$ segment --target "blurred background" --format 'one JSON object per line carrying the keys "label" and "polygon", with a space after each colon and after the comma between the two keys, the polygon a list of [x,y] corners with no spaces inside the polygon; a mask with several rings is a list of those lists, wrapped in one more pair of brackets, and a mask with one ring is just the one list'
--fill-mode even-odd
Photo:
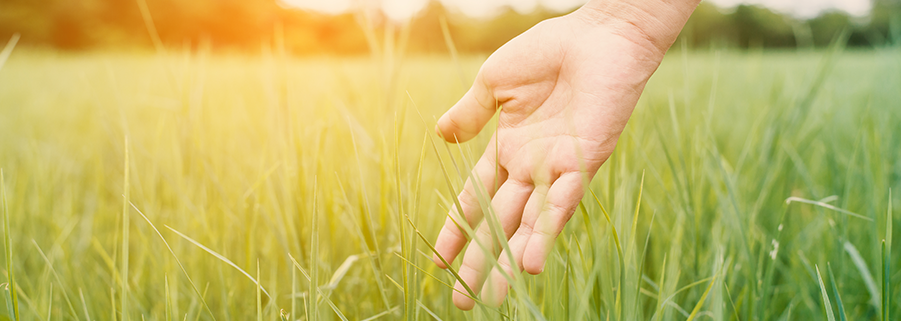
{"label": "blurred background", "polygon": [[[68,50],[141,50],[152,48],[155,41],[170,48],[192,48],[208,46],[216,50],[260,53],[262,43],[281,40],[287,53],[298,55],[335,54],[348,55],[366,54],[386,37],[396,37],[409,53],[444,53],[448,51],[442,32],[442,19],[446,19],[449,32],[461,53],[488,53],[539,21],[575,10],[586,0],[229,0],[90,0],[78,1],[56,0],[2,0],[0,4],[0,38],[7,39],[14,33],[22,33],[20,45]],[[888,45],[901,34],[901,23],[894,19],[901,0],[813,0],[791,1],[767,0],[704,0],[692,17],[677,43],[697,47],[777,48],[826,46],[842,29],[850,32],[848,47],[870,47]]]}
{"label": "blurred background", "polygon": [[833,309],[837,320],[899,320],[901,313],[901,228],[901,194],[901,0],[703,0],[647,87],[613,153],[589,186],[596,196],[587,198],[559,238],[544,274],[522,277],[501,309],[481,307],[465,314],[452,306],[450,285],[456,278],[432,264],[430,247],[476,159],[487,148],[493,129],[462,145],[430,144],[434,121],[466,92],[487,54],[536,23],[575,10],[586,0],[0,0],[0,77],[0,210],[6,258],[0,260],[0,320],[398,320],[500,320],[687,320],[694,316],[716,320],[823,320]]}

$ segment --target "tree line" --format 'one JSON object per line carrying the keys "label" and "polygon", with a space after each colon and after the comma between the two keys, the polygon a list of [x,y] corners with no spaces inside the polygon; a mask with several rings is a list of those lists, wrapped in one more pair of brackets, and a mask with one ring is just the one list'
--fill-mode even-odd
{"label": "tree line", "polygon": [[[167,48],[195,49],[202,46],[218,50],[229,50],[253,53],[275,45],[291,54],[364,54],[387,40],[409,52],[428,53],[447,53],[450,39],[456,50],[463,53],[481,53],[490,52],[539,21],[562,14],[540,8],[526,15],[508,9],[490,19],[469,18],[433,1],[419,14],[409,21],[401,23],[388,20],[376,11],[358,11],[334,16],[314,13],[287,6],[275,0],[79,0],[5,0],[0,3],[0,37],[6,38],[20,32],[23,45],[69,50],[145,50],[154,48],[154,39]],[[676,43],[698,48],[785,48],[826,46],[843,32],[847,34],[847,45],[853,47],[880,47],[901,43],[900,0],[874,0],[871,14],[866,17],[853,17],[841,11],[828,11],[809,19],[800,19],[757,6],[743,5],[725,10],[705,2],[698,6]]]}

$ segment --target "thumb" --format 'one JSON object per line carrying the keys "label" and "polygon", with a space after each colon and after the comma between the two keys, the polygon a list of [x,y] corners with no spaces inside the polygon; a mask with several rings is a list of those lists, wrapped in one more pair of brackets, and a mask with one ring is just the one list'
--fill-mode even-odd
{"label": "thumb", "polygon": [[493,116],[496,110],[497,102],[491,94],[486,86],[477,78],[472,88],[452,107],[438,120],[437,125],[436,132],[449,142],[463,142],[475,137]]}

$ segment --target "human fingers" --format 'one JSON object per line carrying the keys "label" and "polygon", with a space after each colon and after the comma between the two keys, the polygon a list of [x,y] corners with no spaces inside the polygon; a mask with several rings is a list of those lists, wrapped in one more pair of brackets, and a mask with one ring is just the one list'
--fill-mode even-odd
{"label": "human fingers", "polygon": [[[490,306],[500,306],[506,296],[509,284],[507,279],[504,274],[515,278],[523,270],[522,265],[522,259],[535,222],[542,208],[548,189],[548,185],[540,185],[535,187],[525,206],[520,224],[513,235],[508,242],[510,253],[509,255],[505,249],[500,255],[498,262],[498,266],[494,267],[485,283],[485,288],[481,295],[483,302]],[[511,253],[513,258],[512,263],[510,260]]]}
{"label": "human fingers", "polygon": [[436,131],[446,140],[453,143],[466,141],[476,136],[493,116],[497,108],[497,104],[488,87],[481,81],[481,77],[477,77],[476,81],[466,94],[437,121]]}
{"label": "human fingers", "polygon": [[553,248],[554,241],[571,217],[584,193],[582,172],[570,172],[562,175],[555,181],[548,191],[547,196],[541,211],[535,223],[523,257],[523,268],[531,274],[538,274],[543,271],[547,258]]}
{"label": "human fingers", "polygon": [[[496,221],[500,226],[491,227],[494,223],[487,221],[480,226],[472,242],[466,251],[463,263],[458,273],[460,277],[470,288],[475,294],[479,293],[487,275],[491,268],[491,260],[495,260],[501,247],[499,237],[509,238],[519,226],[524,207],[533,189],[531,183],[521,181],[509,178],[501,187],[492,201],[491,205],[496,217]],[[472,299],[456,291],[454,295],[454,302],[457,307],[466,310],[471,309],[474,304]],[[457,283],[455,287],[459,290],[463,290],[462,284]]]}
{"label": "human fingers", "polygon": [[[482,218],[483,214],[478,197],[479,193],[484,193],[490,198],[495,194],[495,184],[504,184],[507,174],[505,170],[496,167],[494,159],[486,153],[476,164],[472,171],[472,177],[466,181],[463,189],[457,198],[463,213],[459,213],[457,207],[453,206],[449,212],[444,225],[435,243],[437,254],[433,255],[433,261],[441,268],[447,268],[439,255],[451,264],[469,239],[465,228],[457,224],[468,224],[469,227],[474,228]],[[476,187],[481,188],[481,192],[476,193]],[[472,180],[477,177],[477,181]]]}
{"label": "human fingers", "polygon": [[[502,251],[498,259],[498,265],[493,267],[484,284],[484,288],[480,295],[481,299],[486,305],[494,307],[499,307],[503,302],[508,292],[509,284],[507,276],[513,279],[517,278],[522,270],[522,259],[529,235],[524,233],[516,232],[510,239],[508,243],[510,251],[509,255],[506,249]],[[514,261],[509,260],[511,255]]]}

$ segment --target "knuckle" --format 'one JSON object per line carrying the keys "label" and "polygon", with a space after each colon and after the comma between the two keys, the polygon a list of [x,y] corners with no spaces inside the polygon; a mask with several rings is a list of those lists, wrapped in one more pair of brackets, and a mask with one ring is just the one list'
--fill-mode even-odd
{"label": "knuckle", "polygon": [[533,222],[529,222],[524,220],[525,221],[522,221],[518,229],[517,228],[517,233],[521,233],[525,235],[531,234],[533,232],[534,224]]}
{"label": "knuckle", "polygon": [[514,177],[511,175],[504,184],[511,184],[511,187],[515,188],[519,191],[530,191],[534,190],[534,186],[532,182],[526,179],[519,177]]}
{"label": "knuckle", "polygon": [[492,234],[488,228],[485,228],[485,224],[487,223],[483,223],[482,227],[479,228],[476,233],[478,238],[483,241],[487,241],[492,239]]}
{"label": "knuckle", "polygon": [[463,231],[459,228],[457,226],[453,221],[448,220],[444,226],[444,230],[451,235],[455,237],[461,239],[466,240],[468,239]]}
{"label": "knuckle", "polygon": [[463,189],[457,198],[464,212],[465,213],[459,213],[468,218],[469,219],[472,215],[477,213],[474,211],[480,211],[481,207],[477,199],[472,193],[469,189]]}
{"label": "knuckle", "polygon": [[[461,267],[461,271],[465,269],[472,271],[480,271],[481,267],[476,265],[473,259],[472,258],[467,256],[466,258],[465,256]],[[457,273],[460,274],[460,272]]]}
{"label": "knuckle", "polygon": [[553,235],[552,232],[549,232],[543,229],[538,228],[540,229],[535,229],[532,231],[532,235],[535,236],[545,236],[551,238],[555,238],[556,236],[557,235]]}
{"label": "knuckle", "polygon": [[571,206],[565,206],[552,202],[547,202],[545,205],[544,212],[553,215],[554,218],[564,217],[568,215],[566,214],[571,211]]}
{"label": "knuckle", "polygon": [[500,260],[499,259],[498,264],[501,269],[502,273],[504,273],[511,277],[512,277],[516,274],[515,273],[510,263],[506,260]]}

